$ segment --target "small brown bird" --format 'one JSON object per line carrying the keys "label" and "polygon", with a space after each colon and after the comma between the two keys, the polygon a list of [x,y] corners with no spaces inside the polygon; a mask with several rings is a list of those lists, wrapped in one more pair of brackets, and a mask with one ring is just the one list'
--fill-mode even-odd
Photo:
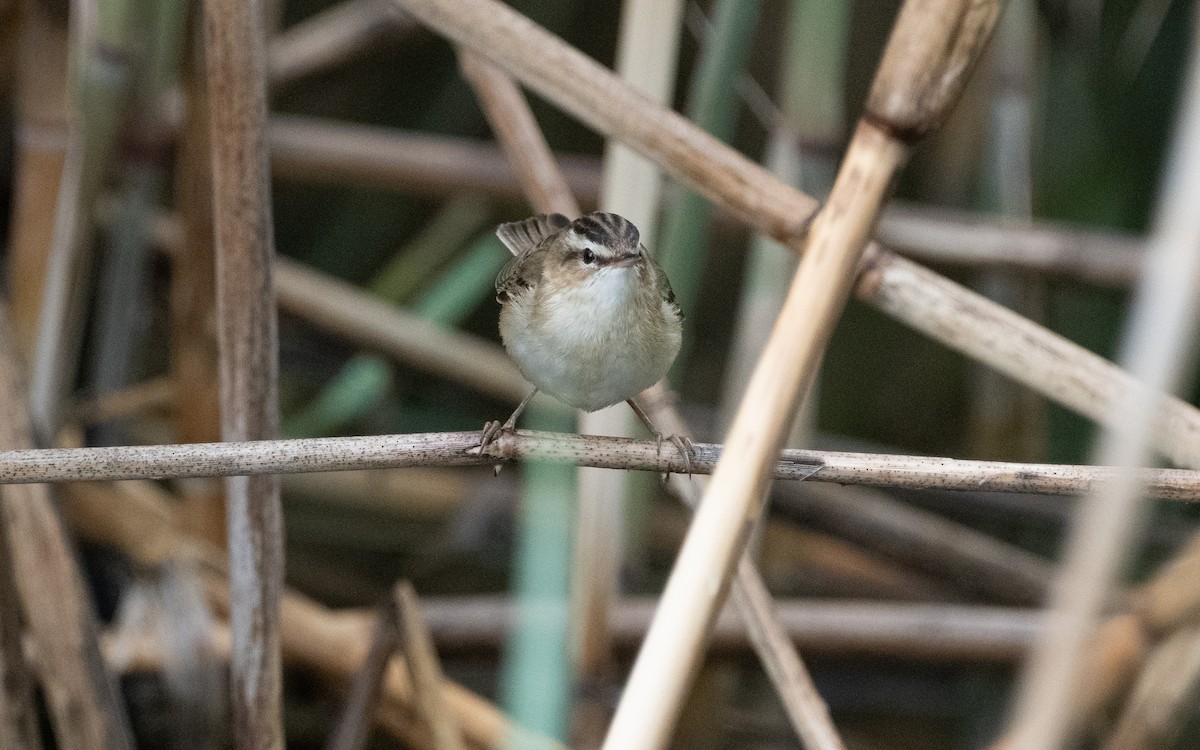
{"label": "small brown bird", "polygon": [[514,429],[517,418],[539,389],[574,407],[591,412],[627,400],[655,436],[662,437],[632,398],[664,377],[680,350],[683,317],[664,271],[641,244],[637,227],[618,214],[595,212],[572,221],[560,214],[541,214],[525,220],[501,225],[496,234],[515,256],[499,274],[496,282],[497,300],[501,303],[500,332],[505,347],[534,389],[504,425],[493,422],[484,428],[484,446],[500,431]]}

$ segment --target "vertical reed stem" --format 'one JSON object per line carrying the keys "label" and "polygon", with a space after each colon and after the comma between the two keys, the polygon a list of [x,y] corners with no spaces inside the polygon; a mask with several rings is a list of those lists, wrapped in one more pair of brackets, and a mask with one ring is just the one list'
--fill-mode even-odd
{"label": "vertical reed stem", "polygon": [[[266,131],[264,7],[261,0],[243,3],[238,0],[205,0],[206,58],[210,110],[222,413],[222,437],[226,440],[268,439],[277,433],[277,335],[271,267],[273,252]],[[231,671],[235,744],[242,750],[272,750],[283,747],[281,692],[279,613],[283,576],[283,535],[278,478],[273,476],[231,478],[226,481],[228,537],[230,565],[232,656]]]}

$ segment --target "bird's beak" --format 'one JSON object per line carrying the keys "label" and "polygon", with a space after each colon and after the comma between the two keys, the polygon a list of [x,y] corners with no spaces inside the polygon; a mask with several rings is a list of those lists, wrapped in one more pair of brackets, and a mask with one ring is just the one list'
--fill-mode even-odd
{"label": "bird's beak", "polygon": [[623,255],[615,259],[611,264],[614,267],[622,268],[634,266],[641,258],[641,252],[639,250],[628,254]]}

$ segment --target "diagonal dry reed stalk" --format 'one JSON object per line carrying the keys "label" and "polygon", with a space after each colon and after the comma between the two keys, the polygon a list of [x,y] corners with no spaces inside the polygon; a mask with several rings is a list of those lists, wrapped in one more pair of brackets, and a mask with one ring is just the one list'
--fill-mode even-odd
{"label": "diagonal dry reed stalk", "polygon": [[[56,744],[66,750],[120,750],[134,746],[115,682],[104,670],[97,641],[97,627],[88,592],[48,488],[43,484],[5,490],[0,512],[26,627],[38,653],[37,670],[50,715]],[[5,314],[0,310],[0,402],[6,412],[0,422],[0,444],[8,446],[32,445],[32,428]]]}
{"label": "diagonal dry reed stalk", "polygon": [[[276,312],[271,270],[273,247],[266,131],[266,63],[263,3],[234,0],[207,0],[204,6],[216,259],[223,440],[271,438],[278,430]],[[277,476],[227,479],[226,492],[230,567],[232,654],[231,673],[235,746],[247,750],[266,750],[283,747],[280,611],[284,572],[282,514]]]}

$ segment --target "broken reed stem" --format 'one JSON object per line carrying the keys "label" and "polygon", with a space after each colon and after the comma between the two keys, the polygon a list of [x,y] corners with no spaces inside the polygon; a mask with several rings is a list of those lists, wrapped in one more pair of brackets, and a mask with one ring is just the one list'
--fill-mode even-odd
{"label": "broken reed stem", "polygon": [[[683,474],[686,467],[677,452],[661,450],[655,441],[522,430],[497,438],[481,456],[472,452],[478,447],[479,431],[263,441],[0,451],[0,484],[122,480],[293,473],[429,466],[488,466],[499,460],[552,460],[593,467]],[[774,471],[775,478],[915,489],[1005,492],[1051,495],[1079,495],[1115,477],[1116,469],[1095,466],[991,462],[933,457],[804,450],[782,451]],[[1140,473],[1150,497],[1200,503],[1200,471],[1174,469],[1143,469]],[[691,463],[694,474],[711,474],[721,453],[721,445],[697,443]]]}
{"label": "broken reed stem", "polygon": [[[776,600],[773,611],[786,638],[806,651],[845,656],[849,654],[882,656],[938,661],[965,661],[1008,662],[1019,658],[1034,639],[1040,626],[1036,610],[970,604],[887,602],[865,602],[800,598]],[[517,604],[502,596],[428,597],[422,604],[434,639],[443,650],[469,652],[482,648],[496,648],[517,621]],[[614,642],[625,652],[640,645],[659,601],[652,597],[625,597],[614,606],[612,623]],[[728,606],[719,613],[712,630],[713,648],[723,650],[747,647],[752,637],[747,631],[744,617]],[[545,603],[545,617],[561,617],[563,604]],[[345,613],[347,617],[366,619],[367,614]]]}
{"label": "broken reed stem", "polygon": [[[523,83],[604,134],[616,137],[663,165],[675,177],[797,251],[801,249],[803,230],[816,208],[816,201],[769,175],[766,171],[620,82],[612,73],[507,7],[490,0],[403,0],[403,4],[440,32],[486,56]],[[1116,398],[1133,387],[1129,376],[1104,359],[921,266],[872,245],[855,295],[930,337],[1002,371],[1014,379],[1091,418],[1106,419]],[[1200,411],[1177,399],[1165,397],[1155,446],[1178,464],[1200,467]]]}
{"label": "broken reed stem", "polygon": [[397,610],[399,631],[403,654],[412,677],[415,699],[432,735],[435,750],[465,750],[463,738],[456,718],[446,705],[442,691],[443,676],[431,635],[422,614],[420,603],[410,582],[402,581],[392,589],[392,606]]}
{"label": "broken reed stem", "polygon": [[[1139,384],[1115,402],[1112,412],[1113,426],[1104,431],[1095,450],[1099,462],[1120,468],[1113,480],[1097,487],[1080,506],[1066,548],[1062,570],[1055,586],[1048,623],[1024,673],[1006,746],[1014,750],[1054,750],[1067,741],[1073,719],[1072,708],[1090,639],[1114,577],[1121,571],[1132,549],[1142,493],[1139,474],[1133,468],[1147,460],[1159,411],[1160,391],[1172,392],[1179,386],[1194,348],[1192,340],[1200,310],[1195,298],[1200,281],[1200,215],[1194,210],[1193,199],[1200,190],[1200,56],[1192,55],[1187,88],[1144,269],[1122,345],[1122,359]],[[1193,25],[1193,40],[1200,40],[1200,24]]]}
{"label": "broken reed stem", "polygon": [[[277,375],[278,345],[272,271],[273,241],[266,131],[265,50],[263,1],[205,0],[204,10],[216,254],[222,438],[230,441],[272,438],[278,431]],[[231,677],[235,745],[243,750],[269,750],[283,747],[280,605],[284,571],[282,514],[277,476],[229,478],[225,484],[230,568],[232,656]]]}

